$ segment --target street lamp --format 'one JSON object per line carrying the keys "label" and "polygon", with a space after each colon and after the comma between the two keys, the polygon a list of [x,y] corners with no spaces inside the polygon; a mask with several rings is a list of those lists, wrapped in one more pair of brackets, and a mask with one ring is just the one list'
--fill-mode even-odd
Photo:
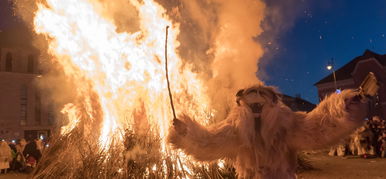
{"label": "street lamp", "polygon": [[336,80],[335,70],[333,64],[333,60],[331,60],[330,65],[329,63],[326,67],[330,72],[332,70],[334,82],[335,91],[338,92]]}
{"label": "street lamp", "polygon": [[327,69],[330,70],[334,67],[331,65],[327,65]]}

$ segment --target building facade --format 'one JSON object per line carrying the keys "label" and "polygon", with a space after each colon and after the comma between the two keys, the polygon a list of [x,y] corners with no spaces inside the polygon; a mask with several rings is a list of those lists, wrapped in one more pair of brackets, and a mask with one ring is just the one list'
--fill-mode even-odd
{"label": "building facade", "polygon": [[21,138],[25,138],[29,140],[40,137],[48,138],[54,125],[54,118],[50,111],[50,109],[42,105],[42,95],[36,86],[36,82],[41,76],[41,75],[38,69],[38,51],[15,48],[0,48],[0,138],[2,139],[11,140]]}
{"label": "building facade", "polygon": [[[386,121],[386,55],[380,55],[373,52],[369,50],[366,50],[363,55],[357,57],[352,60],[351,61],[335,71],[336,81],[336,88],[341,90],[346,89],[355,89],[359,87],[366,76],[369,72],[373,72],[377,78],[379,82],[380,88],[376,97],[376,108],[374,113],[382,119]],[[334,79],[333,74],[330,74],[315,84],[318,90],[319,99],[321,100],[328,95],[336,91]]]}

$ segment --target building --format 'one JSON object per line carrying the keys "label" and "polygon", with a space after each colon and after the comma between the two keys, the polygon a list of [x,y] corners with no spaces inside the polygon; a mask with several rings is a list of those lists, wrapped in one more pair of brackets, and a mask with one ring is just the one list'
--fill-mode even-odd
{"label": "building", "polygon": [[289,107],[294,111],[302,111],[309,112],[313,110],[316,106],[316,105],[310,102],[303,99],[299,96],[294,97],[283,94],[282,97],[282,99],[283,103]]}
{"label": "building", "polygon": [[[380,88],[376,97],[376,108],[375,113],[380,117],[385,120],[386,114],[386,55],[380,55],[373,52],[367,49],[362,55],[355,58],[348,63],[343,66],[335,71],[336,81],[336,87],[339,89],[348,89],[350,88],[355,89],[359,87],[362,82],[369,72],[373,72],[377,78],[379,82]],[[335,92],[335,87],[333,74],[330,74],[314,84],[318,90],[319,99],[321,100],[330,93]]]}
{"label": "building", "polygon": [[35,85],[37,80],[41,77],[38,67],[39,54],[38,51],[32,49],[11,47],[13,48],[6,48],[0,47],[0,138],[9,140],[21,138],[25,138],[28,140],[40,137],[48,137],[54,124],[53,116],[50,112],[50,108],[42,107],[42,95]]}

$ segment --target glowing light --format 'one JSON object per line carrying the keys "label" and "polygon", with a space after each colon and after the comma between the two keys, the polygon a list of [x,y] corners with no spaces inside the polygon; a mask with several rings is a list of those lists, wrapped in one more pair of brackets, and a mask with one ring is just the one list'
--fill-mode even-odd
{"label": "glowing light", "polygon": [[334,67],[331,65],[327,65],[326,69],[327,68],[329,70],[330,70]]}
{"label": "glowing light", "polygon": [[225,168],[224,162],[225,163],[223,160],[221,160],[218,162],[218,166],[223,169]]}
{"label": "glowing light", "polygon": [[[78,101],[66,104],[61,111],[68,119],[68,123],[61,128],[61,134],[67,134],[81,125],[79,129],[89,133],[99,132],[99,137],[96,141],[102,149],[108,148],[111,141],[122,143],[122,134],[124,129],[132,129],[136,132],[140,131],[142,126],[151,131],[161,139],[161,152],[166,153],[168,146],[165,139],[171,123],[172,115],[167,90],[164,67],[165,26],[170,26],[168,43],[169,73],[172,90],[178,112],[182,111],[198,119],[203,119],[202,123],[208,123],[207,119],[214,114],[209,108],[209,99],[206,95],[206,88],[188,64],[182,65],[181,58],[177,55],[176,50],[179,46],[177,39],[179,32],[179,24],[173,24],[166,14],[164,9],[158,4],[151,0],[137,1],[133,0],[129,2],[138,10],[139,20],[139,31],[130,33],[126,32],[118,33],[113,20],[101,14],[97,9],[99,1],[79,0],[47,0],[45,4],[39,4],[34,20],[34,29],[38,34],[42,34],[48,37],[49,45],[48,52],[53,56],[53,60],[63,67],[64,73],[76,86],[76,96]],[[93,129],[91,123],[100,119],[100,130]],[[158,168],[154,165],[153,170]]]}

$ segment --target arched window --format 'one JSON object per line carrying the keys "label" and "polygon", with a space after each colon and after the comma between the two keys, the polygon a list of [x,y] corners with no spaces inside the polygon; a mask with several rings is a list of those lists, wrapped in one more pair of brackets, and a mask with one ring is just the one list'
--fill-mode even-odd
{"label": "arched window", "polygon": [[32,55],[29,55],[28,57],[27,72],[30,73],[34,73],[35,59],[36,58]]}
{"label": "arched window", "polygon": [[12,55],[9,51],[6,55],[6,58],[5,71],[10,72],[12,72],[12,62],[13,58],[12,60]]}

